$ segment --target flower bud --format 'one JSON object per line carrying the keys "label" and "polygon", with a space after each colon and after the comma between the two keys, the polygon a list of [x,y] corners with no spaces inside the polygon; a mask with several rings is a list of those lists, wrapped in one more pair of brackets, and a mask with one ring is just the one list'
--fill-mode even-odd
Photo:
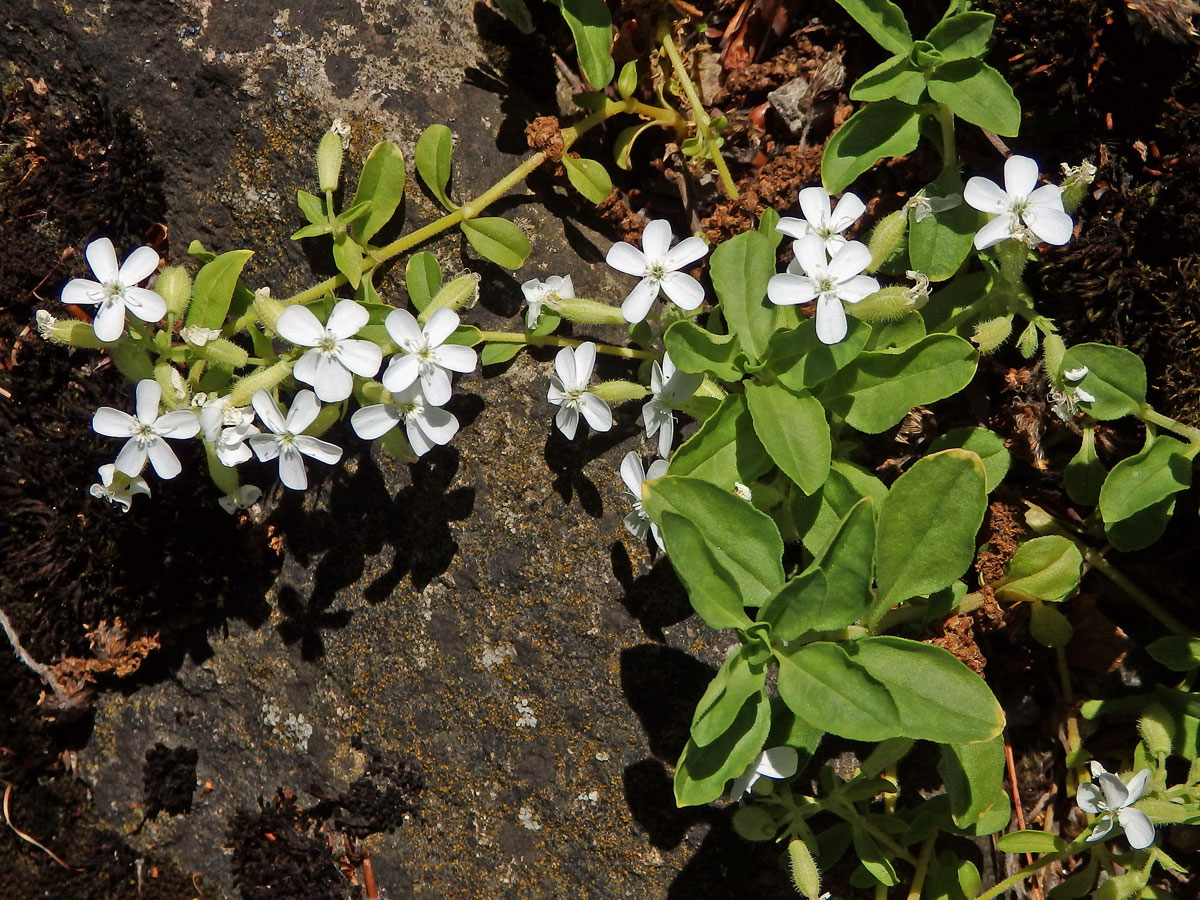
{"label": "flower bud", "polygon": [[342,136],[333,131],[326,131],[321,138],[316,155],[316,159],[319,190],[331,192],[337,190],[343,156]]}
{"label": "flower bud", "polygon": [[425,324],[436,309],[445,307],[455,312],[473,307],[478,300],[480,276],[475,273],[465,273],[444,284],[425,308],[419,314],[418,321],[421,325]]}
{"label": "flower bud", "polygon": [[88,323],[73,319],[57,319],[45,310],[38,310],[35,314],[35,319],[39,333],[44,338],[54,343],[92,349],[108,346],[95,335],[94,328]]}
{"label": "flower bud", "polygon": [[1012,330],[1012,315],[1002,316],[987,320],[976,325],[972,339],[976,345],[981,355],[988,355],[1000,347],[1010,335]]}
{"label": "flower bud", "polygon": [[167,319],[178,319],[182,318],[190,302],[192,281],[187,271],[182,267],[165,267],[159,274],[154,290],[167,302]]}
{"label": "flower bud", "polygon": [[1063,359],[1066,351],[1065,343],[1058,334],[1049,334],[1044,337],[1043,344],[1043,355],[1045,371],[1049,374],[1053,382],[1061,387],[1060,373]]}
{"label": "flower bud", "polygon": [[873,322],[884,322],[894,320],[917,308],[910,296],[910,289],[900,286],[888,286],[853,304],[847,304],[846,309],[847,313],[862,321]]}
{"label": "flower bud", "polygon": [[247,363],[249,356],[246,350],[224,338],[217,338],[208,341],[201,347],[196,348],[197,355],[215,365],[226,367],[239,368]]}
{"label": "flower bud", "polygon": [[882,265],[901,250],[905,238],[908,220],[907,211],[903,208],[897,210],[878,222],[873,231],[869,243],[871,260],[865,271],[873,274]]}
{"label": "flower bud", "polygon": [[995,248],[1003,276],[1012,284],[1020,284],[1023,271],[1029,259],[1029,250],[1026,244],[1016,239],[1010,239],[1001,242]]}
{"label": "flower bud", "polygon": [[616,404],[643,399],[650,393],[648,389],[642,385],[628,381],[615,380],[602,382],[591,387],[588,391],[606,402]]}
{"label": "flower bud", "polygon": [[545,302],[546,306],[570,321],[583,324],[605,324],[624,325],[626,321],[620,309],[601,302],[582,298],[553,299],[548,296]]}
{"label": "flower bud", "polygon": [[283,303],[270,297],[270,288],[264,287],[254,291],[253,307],[256,315],[266,329],[274,331],[277,320],[285,307]]}
{"label": "flower bud", "polygon": [[260,389],[271,390],[289,376],[294,365],[295,361],[290,359],[283,359],[267,368],[258,370],[243,378],[237,382],[229,396],[229,406],[244,406],[249,405],[255,393]]}
{"label": "flower bud", "polygon": [[1151,703],[1146,707],[1138,725],[1142,740],[1149,752],[1155,757],[1164,757],[1170,755],[1172,750],[1174,727],[1174,721],[1165,708],[1159,703]]}
{"label": "flower bud", "polygon": [[1084,160],[1080,166],[1074,167],[1066,163],[1061,164],[1064,178],[1060,186],[1064,208],[1069,213],[1074,213],[1085,195],[1088,187],[1093,183],[1097,172],[1096,166],[1088,160]]}
{"label": "flower bud", "polygon": [[805,841],[799,838],[794,838],[788,844],[788,854],[793,882],[797,890],[808,900],[817,900],[820,895],[820,873],[816,863]]}

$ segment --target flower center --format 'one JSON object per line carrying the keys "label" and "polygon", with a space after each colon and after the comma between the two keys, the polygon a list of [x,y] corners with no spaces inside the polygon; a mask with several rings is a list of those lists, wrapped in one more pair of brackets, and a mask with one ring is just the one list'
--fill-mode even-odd
{"label": "flower center", "polygon": [[1030,203],[1028,198],[1017,198],[1012,201],[1010,209],[1011,214],[1019,218],[1023,221],[1030,208]]}
{"label": "flower center", "polygon": [[579,388],[566,390],[564,401],[567,405],[573,406],[577,406],[580,398],[586,393],[586,390]]}
{"label": "flower center", "polygon": [[133,436],[143,448],[147,446],[152,445],[157,441],[159,436],[152,424],[143,423],[139,423],[135,431]]}
{"label": "flower center", "polygon": [[655,281],[661,281],[666,273],[664,265],[660,262],[659,262],[648,265],[646,276]]}
{"label": "flower center", "polygon": [[827,241],[837,233],[830,224],[823,224],[819,227],[814,229],[814,233],[822,239]]}
{"label": "flower center", "polygon": [[338,340],[327,330],[318,342],[317,347],[322,353],[331,354],[337,351]]}
{"label": "flower center", "polygon": [[118,282],[108,282],[103,285],[103,292],[105,301],[112,301],[121,298],[124,293],[124,288],[122,284]]}
{"label": "flower center", "polygon": [[423,411],[423,405],[419,399],[415,398],[406,402],[397,404],[399,410],[406,421],[410,420],[421,415]]}
{"label": "flower center", "polygon": [[823,273],[814,279],[819,293],[824,294],[836,292],[836,281],[833,276],[827,273]]}
{"label": "flower center", "polygon": [[277,435],[277,437],[282,449],[296,451],[296,435],[289,431],[285,431]]}

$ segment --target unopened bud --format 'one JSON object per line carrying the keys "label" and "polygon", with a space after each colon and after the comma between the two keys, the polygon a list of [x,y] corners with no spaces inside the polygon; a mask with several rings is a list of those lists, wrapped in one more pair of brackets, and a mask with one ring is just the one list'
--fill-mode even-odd
{"label": "unopened bud", "polygon": [[1064,179],[1060,185],[1060,189],[1065,210],[1069,213],[1074,213],[1078,207],[1086,193],[1087,189],[1093,182],[1097,173],[1097,167],[1088,160],[1084,160],[1079,166],[1071,166],[1066,163],[1062,164]]}
{"label": "unopened bud", "polygon": [[881,220],[875,227],[872,233],[869,244],[871,260],[865,271],[873,272],[901,250],[906,234],[908,219],[905,208],[901,208]]}
{"label": "unopened bud", "polygon": [[444,307],[456,312],[473,307],[478,300],[480,276],[475,273],[465,273],[444,284],[418,316],[418,322],[424,325],[436,309]]}
{"label": "unopened bud", "polygon": [[995,247],[1004,278],[1012,284],[1020,284],[1023,271],[1029,259],[1029,249],[1027,244],[1020,234],[1015,234],[1013,239],[1003,241]]}
{"label": "unopened bud", "polygon": [[57,319],[45,310],[39,310],[34,314],[39,334],[45,339],[54,343],[93,349],[108,346],[95,335],[94,328],[88,323],[73,319]]}
{"label": "unopened bud", "polygon": [[274,331],[277,320],[285,307],[282,302],[271,298],[269,286],[257,289],[254,293],[253,307],[256,315],[265,328]]}
{"label": "unopened bud", "polygon": [[1164,707],[1158,703],[1152,703],[1146,707],[1138,725],[1142,740],[1149,752],[1156,757],[1164,757],[1170,755],[1172,750],[1174,727],[1173,719]]}
{"label": "unopened bud", "polygon": [[321,191],[335,191],[338,186],[343,156],[342,136],[333,131],[326,131],[320,141],[317,151],[316,157],[318,184]]}
{"label": "unopened bud", "polygon": [[1010,335],[1012,330],[1012,315],[997,317],[980,323],[975,326],[972,340],[976,345],[981,355],[988,355],[1000,347]]}
{"label": "unopened bud", "polygon": [[167,309],[167,318],[172,319],[178,319],[182,318],[190,302],[192,282],[189,273],[182,267],[165,267],[159,274],[154,290],[166,301]]}
{"label": "unopened bud", "polygon": [[625,324],[626,320],[620,309],[601,302],[582,298],[568,298],[564,299],[548,295],[544,302],[547,307],[570,321],[582,324]]}
{"label": "unopened bud", "polygon": [[256,371],[237,382],[229,396],[229,404],[233,406],[244,406],[249,405],[255,393],[260,389],[271,390],[289,376],[294,365],[294,360],[284,359],[267,368]]}
{"label": "unopened bud", "polygon": [[855,303],[846,305],[846,310],[849,314],[862,321],[873,322],[884,322],[894,320],[917,308],[910,297],[910,289],[900,286],[888,286]]}
{"label": "unopened bud", "polygon": [[202,346],[197,348],[197,355],[218,366],[226,367],[239,368],[247,363],[249,356],[246,350],[226,339],[219,337],[208,341]]}
{"label": "unopened bud", "polygon": [[792,877],[796,889],[808,900],[817,900],[820,896],[820,873],[816,863],[805,841],[799,838],[794,838],[788,844],[788,853]]}
{"label": "unopened bud", "polygon": [[606,402],[616,404],[643,399],[650,393],[643,385],[632,382],[619,380],[604,381],[588,389],[590,392]]}

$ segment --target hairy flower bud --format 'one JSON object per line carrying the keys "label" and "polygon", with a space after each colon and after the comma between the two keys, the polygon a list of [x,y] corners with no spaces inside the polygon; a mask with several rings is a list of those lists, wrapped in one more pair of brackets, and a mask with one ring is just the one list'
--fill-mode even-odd
{"label": "hairy flower bud", "polygon": [[35,314],[35,320],[40,336],[54,343],[86,348],[98,348],[108,346],[96,336],[93,327],[88,323],[73,319],[57,319],[46,310],[38,310]]}
{"label": "hairy flower bud", "polygon": [[881,266],[902,249],[906,234],[908,219],[906,208],[901,208],[879,221],[872,232],[869,244],[871,260],[865,271],[873,274]]}
{"label": "hairy flower bud", "polygon": [[265,287],[255,290],[253,303],[254,311],[265,328],[274,331],[277,320],[285,307],[283,303],[270,297],[270,288]]}
{"label": "hairy flower bud", "polygon": [[168,319],[178,319],[182,318],[190,303],[192,282],[189,273],[182,267],[165,267],[159,274],[154,290],[166,301]]}
{"label": "hairy flower bud", "polygon": [[918,308],[911,295],[911,289],[900,286],[889,286],[873,293],[857,303],[847,305],[846,310],[849,314],[862,321],[873,322],[891,321],[899,318],[908,312]]}
{"label": "hairy flower bud", "polygon": [[294,360],[284,359],[264,369],[260,369],[243,378],[237,382],[229,396],[229,406],[248,406],[257,390],[271,390],[288,377],[294,365]]}
{"label": "hairy flower bud", "polygon": [[1066,163],[1061,164],[1064,178],[1060,186],[1064,208],[1069,213],[1075,212],[1086,193],[1087,189],[1094,181],[1097,171],[1096,166],[1088,160],[1084,160],[1079,166],[1071,166]]}
{"label": "hairy flower bud", "polygon": [[316,156],[316,161],[319,187],[321,191],[335,191],[338,186],[343,156],[342,136],[333,130],[324,133],[319,144]]}
{"label": "hairy flower bud", "polygon": [[625,324],[626,320],[621,310],[598,301],[579,298],[555,298],[547,296],[544,302],[545,306],[567,319],[574,322],[584,324]]}
{"label": "hairy flower bud", "polygon": [[438,308],[447,308],[455,312],[473,307],[478,300],[480,276],[475,273],[465,273],[445,283],[417,318],[420,324],[424,325]]}
{"label": "hairy flower bud", "polygon": [[644,399],[650,392],[642,385],[631,382],[618,380],[612,380],[599,383],[591,387],[589,391],[608,403],[614,404]]}
{"label": "hairy flower bud", "polygon": [[1012,332],[1012,315],[1002,316],[987,320],[976,325],[972,339],[977,346],[981,355],[987,355],[995,351],[1005,342]]}

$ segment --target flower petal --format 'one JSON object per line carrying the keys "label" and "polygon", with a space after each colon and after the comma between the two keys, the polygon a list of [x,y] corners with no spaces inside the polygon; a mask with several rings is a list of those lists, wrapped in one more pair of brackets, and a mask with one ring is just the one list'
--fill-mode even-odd
{"label": "flower petal", "polygon": [[1148,768],[1143,768],[1131,778],[1126,785],[1126,789],[1128,794],[1125,804],[1127,806],[1134,803],[1142,797],[1152,770]]}
{"label": "flower petal", "polygon": [[111,299],[107,299],[99,305],[92,324],[96,335],[101,341],[110,342],[118,340],[124,332],[124,327],[126,307],[122,301]]}
{"label": "flower petal", "polygon": [[413,347],[420,346],[424,341],[425,336],[415,317],[406,310],[396,309],[389,313],[384,322],[386,330],[395,342],[402,347]]}
{"label": "flower petal", "polygon": [[251,448],[260,461],[269,461],[275,459],[280,453],[281,445],[276,436],[272,434],[251,436],[248,440]]}
{"label": "flower petal", "polygon": [[115,461],[117,470],[131,477],[139,475],[144,467],[147,457],[147,452],[142,443],[132,438],[124,444]]}
{"label": "flower petal", "polygon": [[317,398],[326,403],[333,403],[348,399],[353,389],[353,376],[337,357],[321,351],[310,351],[306,357],[313,353],[317,353],[315,376],[311,382]]}
{"label": "flower petal", "polygon": [[406,421],[406,432],[409,444],[416,456],[420,457],[426,454],[435,446],[420,428],[418,424],[415,420],[410,419]]}
{"label": "flower petal", "polygon": [[780,746],[763,751],[760,755],[760,760],[756,768],[760,774],[773,778],[785,778],[793,776],[796,772],[798,767],[798,755],[796,750],[789,746]]}
{"label": "flower petal", "polygon": [[847,332],[847,321],[844,308],[840,300],[827,295],[822,295],[818,298],[815,317],[815,326],[818,339],[828,345],[836,344],[844,338]]}
{"label": "flower petal", "polygon": [[860,218],[866,210],[866,206],[860,198],[852,192],[846,192],[839,200],[831,215],[831,227],[834,232],[842,232]]}
{"label": "flower petal", "polygon": [[125,412],[111,407],[100,407],[94,414],[92,420],[92,429],[100,435],[111,437],[128,437],[133,434],[139,424],[137,419]]}
{"label": "flower petal", "polygon": [[564,392],[575,389],[577,385],[575,356],[572,348],[564,346],[555,356],[555,370],[562,385]]}
{"label": "flower petal", "polygon": [[64,287],[60,295],[60,299],[63,303],[79,305],[92,305],[102,303],[105,298],[104,288],[100,283],[86,279],[76,278],[68,282]]}
{"label": "flower petal", "polygon": [[397,425],[403,417],[398,407],[392,404],[375,404],[358,409],[351,415],[351,427],[362,440],[374,440],[384,435]]}
{"label": "flower petal", "polygon": [[644,320],[659,292],[659,282],[648,277],[644,277],[630,292],[622,303],[621,310],[627,322],[635,324]]}
{"label": "flower petal", "polygon": [[420,376],[421,388],[427,402],[434,406],[441,406],[448,402],[452,395],[452,387],[450,377],[445,370],[435,365],[430,365],[421,367]]}
{"label": "flower petal", "polygon": [[673,233],[670,223],[664,218],[650,221],[644,228],[642,239],[642,246],[646,259],[651,265],[663,262],[668,253]]}
{"label": "flower petal", "polygon": [[1025,156],[1015,155],[1008,158],[1004,166],[1005,191],[1011,198],[1021,198],[1028,197],[1036,187],[1039,174],[1039,167],[1034,160]]}
{"label": "flower petal", "polygon": [[634,497],[641,498],[642,483],[645,479],[645,470],[639,454],[635,451],[629,451],[622,460],[619,471],[623,481],[630,492]]}
{"label": "flower petal", "polygon": [[343,299],[337,303],[329,316],[326,327],[335,339],[341,341],[351,337],[367,325],[369,318],[369,313],[366,308],[351,300]]}
{"label": "flower petal", "polygon": [[672,271],[666,273],[661,282],[661,288],[671,301],[684,310],[693,310],[700,306],[704,299],[704,290],[698,281],[691,276],[682,272]]}
{"label": "flower petal", "polygon": [[562,381],[556,376],[551,376],[549,385],[547,398],[549,402],[555,405],[560,405],[565,398],[565,390]]}
{"label": "flower petal", "polygon": [[1099,785],[1093,782],[1082,782],[1077,786],[1076,803],[1080,809],[1089,814],[1094,815],[1100,813],[1100,801],[1103,795]]}
{"label": "flower petal", "polygon": [[645,540],[647,533],[649,530],[650,522],[643,513],[634,510],[624,516],[622,521],[627,531],[639,541]]}
{"label": "flower petal", "polygon": [[155,379],[146,378],[138,382],[135,391],[135,407],[137,418],[140,422],[150,424],[155,422],[159,415],[161,400],[161,388]]}
{"label": "flower petal", "polygon": [[612,244],[606,256],[606,264],[620,272],[630,275],[641,277],[645,275],[648,268],[648,263],[644,253],[626,242]]}
{"label": "flower petal", "polygon": [[785,273],[772,276],[768,283],[768,298],[775,305],[793,305],[810,302],[818,295],[814,282],[806,276]]}
{"label": "flower petal", "polygon": [[667,457],[670,453],[674,435],[674,416],[668,411],[664,411],[664,415],[659,429],[658,442],[658,448],[660,456]]}
{"label": "flower petal", "polygon": [[119,269],[115,248],[109,238],[100,238],[88,244],[85,250],[85,257],[92,271],[100,283],[107,284],[117,282]]}
{"label": "flower petal", "polygon": [[131,312],[140,319],[147,322],[157,322],[166,315],[167,309],[165,299],[155,292],[141,287],[131,286],[124,289],[124,303]]}
{"label": "flower petal", "polygon": [[793,250],[796,260],[807,275],[815,277],[817,273],[828,265],[828,260],[823,241],[816,234],[809,234],[793,242]]}
{"label": "flower petal", "polygon": [[1014,228],[1017,224],[1012,216],[1008,214],[1003,214],[992,220],[982,227],[977,233],[974,239],[975,248],[982,250],[996,245],[1012,237]]}
{"label": "flower petal", "polygon": [[316,347],[326,337],[326,328],[320,322],[312,311],[301,305],[292,305],[285,308],[280,314],[277,320],[275,330],[277,334],[292,343],[301,346]]}
{"label": "flower petal", "polygon": [[164,437],[175,439],[187,439],[195,437],[200,432],[200,423],[195,413],[190,410],[176,410],[167,413],[158,418],[154,425],[157,432]]}
{"label": "flower petal", "polygon": [[743,773],[735,778],[732,783],[730,789],[730,798],[734,800],[738,800],[750,791],[755,783],[759,780],[760,776],[756,769],[755,763],[751,763]]}
{"label": "flower petal", "polygon": [[407,354],[397,354],[392,357],[381,381],[389,391],[394,394],[411,386],[417,379],[420,373],[420,361],[415,355]]}
{"label": "flower petal", "polygon": [[295,490],[305,490],[308,485],[306,469],[301,454],[294,448],[289,447],[282,449],[279,455],[279,474],[280,480],[287,488]]}
{"label": "flower petal", "polygon": [[436,444],[445,445],[451,441],[459,429],[459,423],[456,417],[446,410],[436,407],[425,407],[423,415],[416,417],[417,424],[423,434]]}
{"label": "flower petal", "polygon": [[176,455],[170,446],[163,440],[157,439],[148,443],[146,450],[155,473],[164,480],[171,480],[181,472],[182,467]]}
{"label": "flower petal", "polygon": [[1154,843],[1155,831],[1153,824],[1147,815],[1139,810],[1131,808],[1120,809],[1117,815],[1118,821],[1125,831],[1126,837],[1131,847],[1136,850],[1145,849]]}
{"label": "flower petal", "polygon": [[859,275],[837,286],[837,294],[845,303],[856,303],[881,289],[879,283],[873,276]]}
{"label": "flower petal", "polygon": [[336,464],[341,459],[343,451],[338,446],[310,435],[296,435],[295,446],[300,452],[323,463],[330,465]]}
{"label": "flower petal", "polygon": [[424,333],[430,345],[435,346],[443,344],[459,325],[459,316],[453,311],[445,307],[438,307],[433,313],[424,327]]}
{"label": "flower petal", "polygon": [[596,346],[592,341],[587,341],[574,348],[574,357],[577,386],[582,387],[586,386],[592,375],[596,358]]}
{"label": "flower petal", "polygon": [[[1045,206],[1031,206],[1026,211],[1023,217],[1026,224],[1033,233],[1044,242],[1058,246],[1068,243],[1073,235],[1074,223],[1070,216],[1064,211]],[[1056,191],[1057,187],[1047,186]]]}
{"label": "flower petal", "polygon": [[370,341],[357,339],[342,339],[338,341],[336,354],[337,358],[344,367],[355,374],[369,378],[377,374],[382,363],[382,352],[378,345]]}
{"label": "flower petal", "polygon": [[299,435],[315,420],[321,409],[321,405],[312,391],[304,390],[296,394],[285,420],[288,432]]}
{"label": "flower petal", "polygon": [[586,391],[578,398],[578,404],[580,411],[592,429],[598,432],[606,432],[610,430],[613,422],[613,418],[611,410],[607,403],[596,395]]}
{"label": "flower petal", "polygon": [[579,412],[573,405],[563,404],[558,410],[555,417],[555,424],[563,435],[569,440],[574,438],[577,430],[579,418]]}
{"label": "flower petal", "polygon": [[1130,795],[1125,785],[1115,776],[1106,772],[1099,775],[1095,779],[1103,791],[1105,799],[1105,808],[1110,811],[1118,810],[1125,805]]}
{"label": "flower petal", "polygon": [[159,254],[152,248],[148,246],[139,246],[131,252],[120,266],[117,280],[125,287],[136,285],[143,281],[156,271],[160,262]]}
{"label": "flower petal", "polygon": [[828,268],[831,275],[839,282],[845,281],[862,273],[871,261],[871,252],[863,243],[856,241],[849,241],[840,247],[830,261]]}
{"label": "flower petal", "polygon": [[963,194],[964,200],[969,206],[979,211],[992,214],[999,214],[1007,212],[1011,205],[1012,201],[1008,194],[994,182],[981,176],[973,176],[966,183]]}
{"label": "flower petal", "polygon": [[252,396],[251,404],[261,420],[272,433],[279,434],[287,430],[285,420],[278,407],[268,391],[260,389]]}
{"label": "flower petal", "polygon": [[647,480],[654,480],[665,476],[669,465],[667,459],[661,459],[653,461],[647,470],[646,477]]}
{"label": "flower petal", "polygon": [[682,241],[668,252],[663,261],[664,268],[670,270],[677,270],[704,257],[708,251],[708,246],[700,237],[692,236]]}
{"label": "flower petal", "polygon": [[1107,814],[1097,821],[1090,835],[1086,838],[1086,842],[1093,842],[1103,840],[1112,830],[1115,824],[1114,818],[1111,814]]}
{"label": "flower petal", "polygon": [[809,224],[815,230],[823,228],[830,221],[831,203],[830,194],[821,186],[811,186],[803,189],[799,192],[798,199],[802,213]]}
{"label": "flower petal", "polygon": [[793,217],[781,217],[776,226],[776,231],[794,239],[799,239],[811,233],[811,228],[805,219]]}
{"label": "flower petal", "polygon": [[431,353],[431,357],[437,365],[449,370],[462,373],[468,373],[475,369],[477,362],[477,356],[476,351],[464,345],[446,344],[434,349]]}

